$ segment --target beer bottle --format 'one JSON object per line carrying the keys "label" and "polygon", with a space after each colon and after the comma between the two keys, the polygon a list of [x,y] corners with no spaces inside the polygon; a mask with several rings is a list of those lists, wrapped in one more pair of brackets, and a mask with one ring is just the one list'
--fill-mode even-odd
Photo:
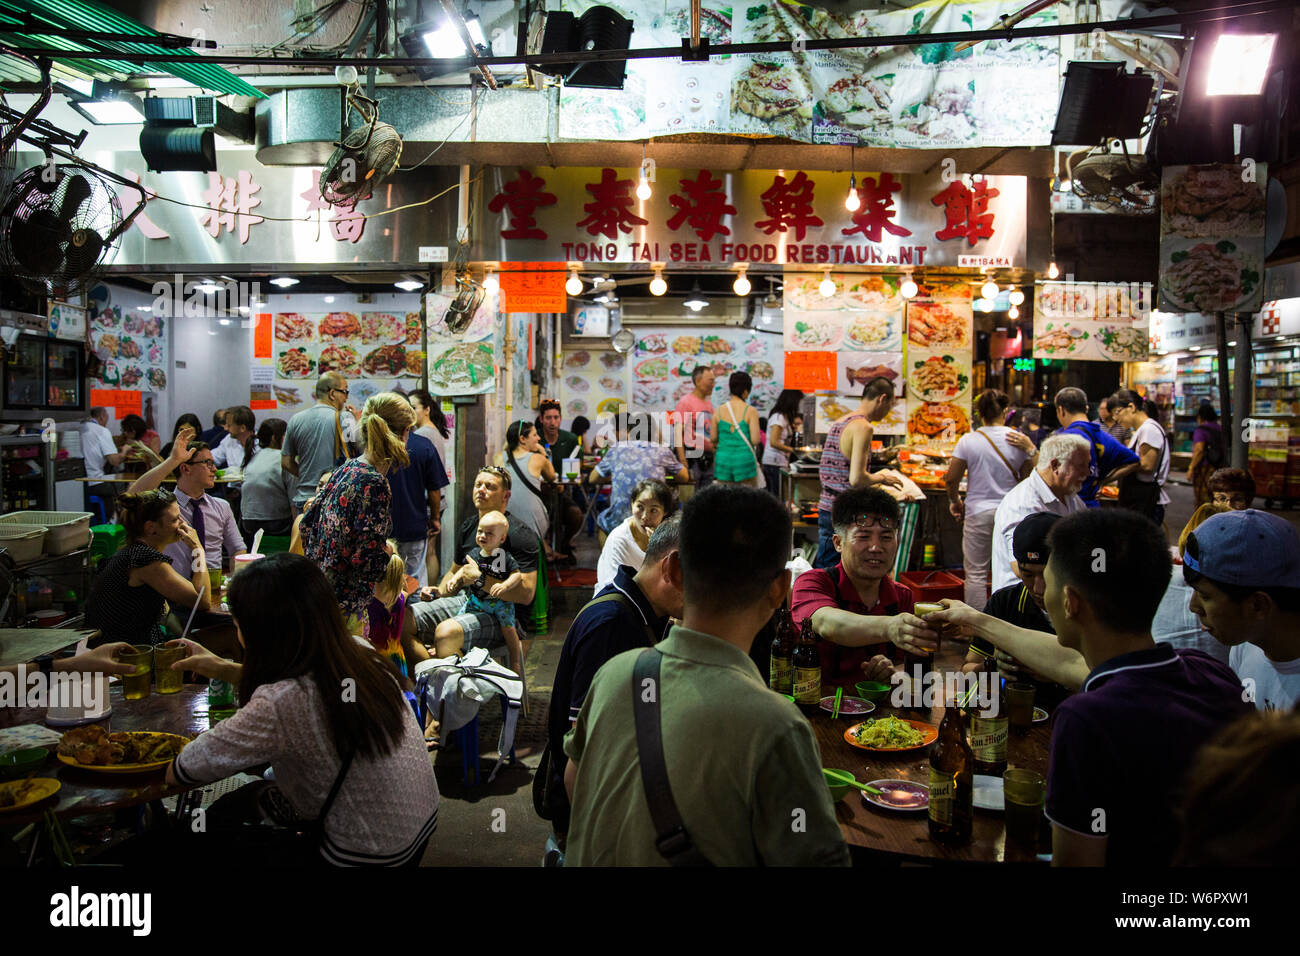
{"label": "beer bottle", "polygon": [[793,694],[800,709],[807,715],[815,714],[819,708],[821,696],[821,670],[820,659],[810,618],[805,618],[801,626],[799,637],[792,656],[793,676]]}
{"label": "beer bottle", "polygon": [[792,676],[792,659],[795,643],[795,632],[791,614],[784,605],[778,612],[775,633],[771,648],[769,679],[769,687],[780,694],[791,694],[793,685]]}
{"label": "beer bottle", "polygon": [[967,843],[971,837],[973,814],[973,756],[967,743],[965,721],[955,699],[948,698],[937,740],[931,749],[930,760],[929,830],[932,839],[940,842]]}
{"label": "beer bottle", "polygon": [[990,657],[985,659],[981,671],[976,674],[989,695],[986,700],[981,692],[977,692],[968,706],[970,717],[970,745],[974,760],[974,774],[1001,776],[1007,768],[1007,761],[1009,730],[1009,715],[1001,694],[1000,675],[994,660]]}

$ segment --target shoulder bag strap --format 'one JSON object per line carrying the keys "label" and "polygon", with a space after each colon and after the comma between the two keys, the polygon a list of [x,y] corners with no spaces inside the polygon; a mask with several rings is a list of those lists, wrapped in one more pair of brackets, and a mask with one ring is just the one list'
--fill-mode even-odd
{"label": "shoulder bag strap", "polygon": [[541,498],[543,493],[531,482],[529,478],[519,467],[516,459],[512,453],[506,451],[506,455],[512,468],[521,481],[536,497]]}
{"label": "shoulder bag strap", "polygon": [[355,751],[350,749],[344,758],[339,771],[334,781],[330,791],[315,821],[322,835],[325,820],[333,805],[355,756]]}
{"label": "shoulder bag strap", "polygon": [[1019,482],[1020,476],[1018,471],[1011,465],[1009,461],[997,447],[990,436],[981,429],[975,429],[976,432],[985,438],[997,455],[1009,469],[1012,473],[1014,478]]}
{"label": "shoulder bag strap", "polygon": [[[626,606],[639,611],[635,606],[622,592],[615,590],[614,593],[595,598],[586,605],[582,609],[598,604],[612,601],[616,601]],[[648,646],[652,646],[661,638],[654,634],[653,630],[649,624],[645,624],[645,629],[648,640]]]}
{"label": "shoulder bag strap", "polygon": [[753,445],[746,433],[740,431],[733,410],[728,400],[725,406],[729,417],[733,426],[733,433],[740,435],[740,436],[756,459],[758,457]]}
{"label": "shoulder bag strap", "polygon": [[641,777],[656,836],[655,845],[659,853],[673,866],[711,866],[692,841],[684,826],[671,792],[663,750],[661,727],[662,684],[660,680],[661,652],[652,647],[641,652],[636,661],[633,676],[633,701],[636,737]]}

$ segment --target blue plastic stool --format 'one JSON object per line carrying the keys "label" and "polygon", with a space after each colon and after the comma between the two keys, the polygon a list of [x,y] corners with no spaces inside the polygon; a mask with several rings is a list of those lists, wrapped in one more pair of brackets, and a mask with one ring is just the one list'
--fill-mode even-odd
{"label": "blue plastic stool", "polygon": [[[479,763],[480,753],[478,731],[478,719],[477,714],[470,722],[451,734],[456,747],[461,751],[463,760],[462,779],[466,786],[474,786],[481,782]],[[502,708],[503,721],[507,715],[508,702],[506,697],[499,696]],[[513,746],[508,756],[510,762],[515,762],[515,752]]]}
{"label": "blue plastic stool", "polygon": [[89,504],[98,511],[100,521],[95,523],[102,525],[107,523],[107,517],[106,508],[101,496],[95,495],[89,495],[88,500]]}

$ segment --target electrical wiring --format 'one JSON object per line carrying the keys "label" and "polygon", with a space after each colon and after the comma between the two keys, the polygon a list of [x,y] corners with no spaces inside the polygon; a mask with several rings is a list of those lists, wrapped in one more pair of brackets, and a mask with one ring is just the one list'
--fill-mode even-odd
{"label": "electrical wiring", "polygon": [[[398,166],[399,170],[408,171],[421,167],[449,142],[452,137],[463,127],[466,121],[476,117],[482,101],[470,90],[470,107],[462,117],[461,121],[452,129],[444,140],[436,146],[419,162],[411,166]],[[480,96],[489,95],[487,90],[480,91]],[[440,100],[441,95],[436,94]]]}

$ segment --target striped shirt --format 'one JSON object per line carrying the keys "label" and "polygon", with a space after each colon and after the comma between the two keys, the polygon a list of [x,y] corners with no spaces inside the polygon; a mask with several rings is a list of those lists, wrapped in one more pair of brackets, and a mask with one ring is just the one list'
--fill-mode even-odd
{"label": "striped shirt", "polygon": [[[332,742],[323,703],[313,679],[306,675],[260,686],[235,715],[199,735],[171,764],[177,780],[192,787],[223,779],[251,766],[270,762],[279,788],[300,819],[316,819],[342,764]],[[439,791],[421,729],[408,710],[401,737],[390,754],[381,758],[359,757],[354,760],[325,821],[321,854],[328,863],[339,865],[400,866],[421,852],[436,827]],[[408,707],[396,685],[393,694]]]}
{"label": "striped shirt", "polygon": [[842,432],[851,421],[864,418],[862,414],[856,413],[840,419],[832,424],[820,460],[819,475],[822,490],[818,505],[820,511],[830,513],[835,497],[840,493],[849,489],[849,462],[843,455],[840,445]]}

